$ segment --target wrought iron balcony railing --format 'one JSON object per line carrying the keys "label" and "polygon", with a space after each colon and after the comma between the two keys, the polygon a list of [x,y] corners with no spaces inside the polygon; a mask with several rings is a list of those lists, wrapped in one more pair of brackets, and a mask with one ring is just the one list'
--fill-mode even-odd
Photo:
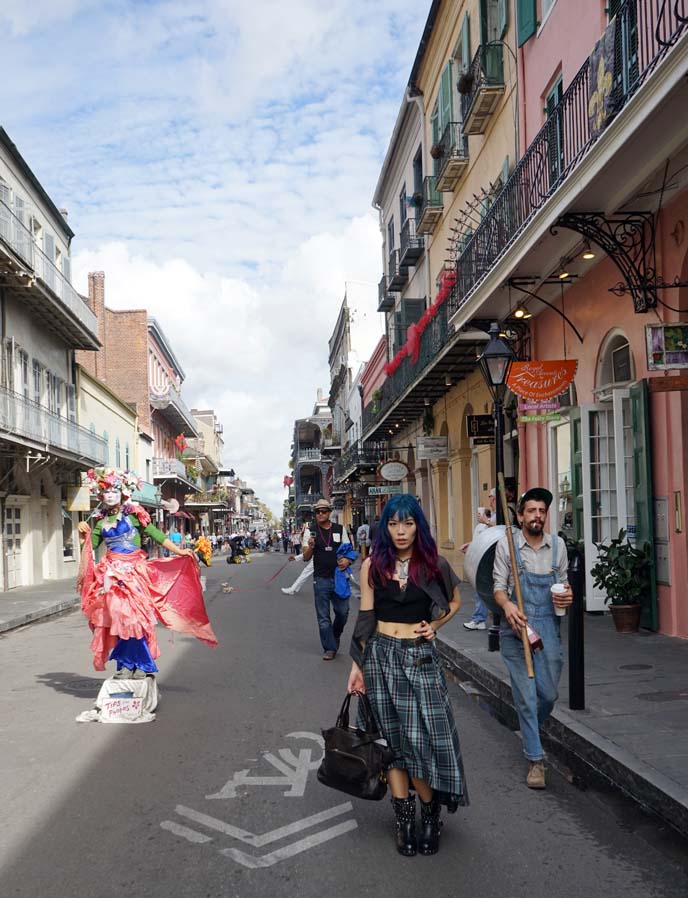
{"label": "wrought iron balcony railing", "polygon": [[298,462],[319,462],[321,459],[321,449],[310,448],[308,449],[299,449],[297,458]]}
{"label": "wrought iron balcony railing", "polygon": [[395,296],[389,285],[389,278],[384,274],[379,283],[378,294],[378,312],[384,312],[391,311],[395,304]]}
{"label": "wrought iron balcony railing", "polygon": [[0,387],[0,436],[4,435],[23,438],[45,447],[49,450],[66,452],[76,455],[90,463],[101,464],[108,464],[108,444],[106,440],[95,433],[21,395]]}
{"label": "wrought iron balcony railing", "polygon": [[399,261],[399,250],[391,250],[388,262],[388,271],[389,287],[391,291],[400,292],[408,280],[408,268],[401,268]]}
{"label": "wrought iron balcony railing", "polygon": [[437,188],[441,192],[454,190],[458,182],[468,167],[469,161],[469,153],[468,140],[463,132],[461,123],[451,122],[446,126],[439,142],[433,150],[436,155],[434,161],[434,172]]}
{"label": "wrought iron balcony railing", "polygon": [[386,448],[375,442],[363,443],[357,441],[348,449],[336,463],[334,467],[333,480],[338,483],[362,468],[375,469],[380,462]]}
{"label": "wrought iron balcony railing", "polygon": [[55,264],[36,244],[30,231],[4,201],[0,200],[0,240],[8,245],[26,264],[28,273],[39,279],[62,303],[93,336],[97,333],[97,319],[94,313]]}
{"label": "wrought iron balcony railing", "polygon": [[[590,60],[586,61],[563,95],[562,99],[529,147],[457,259],[457,284],[437,316],[421,337],[419,362],[413,366],[407,359],[382,385],[380,398],[363,409],[363,433],[386,417],[388,410],[411,384],[422,379],[423,373],[443,346],[454,337],[454,330],[448,328],[447,322],[470,298],[488,274],[529,223],[536,213],[571,174],[603,132],[606,126],[623,108],[678,41],[688,32],[688,0],[668,4],[661,0],[627,0],[616,14],[616,54],[609,116],[599,131],[591,130],[588,112]],[[558,162],[555,166],[552,162],[555,151]]]}
{"label": "wrought iron balcony railing", "polygon": [[415,266],[424,251],[424,238],[416,234],[416,221],[415,217],[409,216],[402,226],[400,233],[399,266],[403,269],[407,269],[412,266]]}
{"label": "wrought iron balcony railing", "polygon": [[505,90],[503,56],[503,46],[500,41],[479,46],[468,71],[462,74],[459,80],[459,89],[462,93],[462,106],[463,132],[467,135],[484,134],[488,120]]}
{"label": "wrought iron balcony railing", "polygon": [[422,200],[418,209],[416,231],[418,235],[432,234],[434,231],[443,213],[443,199],[436,186],[436,180],[434,176],[426,176],[423,182]]}
{"label": "wrought iron balcony railing", "polygon": [[320,499],[324,498],[322,493],[306,493],[297,491],[296,496],[296,503],[297,507],[312,507]]}

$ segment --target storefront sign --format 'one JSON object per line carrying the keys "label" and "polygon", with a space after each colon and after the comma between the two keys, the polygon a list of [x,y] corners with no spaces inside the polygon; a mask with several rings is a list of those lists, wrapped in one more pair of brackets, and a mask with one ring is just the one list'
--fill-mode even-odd
{"label": "storefront sign", "polygon": [[437,436],[433,437],[425,436],[423,437],[418,437],[416,441],[416,456],[417,460],[430,459],[447,458],[448,454],[448,436]]}
{"label": "storefront sign", "polygon": [[376,486],[370,486],[368,489],[368,496],[394,495],[402,494],[403,490],[401,484],[386,484],[388,485]]}
{"label": "storefront sign", "polygon": [[656,324],[646,325],[646,333],[648,370],[663,370],[688,368],[688,324],[677,323],[673,324]]}
{"label": "storefront sign", "polygon": [[545,360],[547,361],[512,362],[507,382],[508,387],[521,398],[540,401],[554,398],[564,393],[574,378],[577,368],[577,360]]}
{"label": "storefront sign", "polygon": [[526,402],[518,404],[518,411],[531,412],[540,412],[558,410],[561,406],[559,400],[552,400],[541,402]]}
{"label": "storefront sign", "polygon": [[467,434],[468,438],[483,437],[489,437],[494,438],[494,417],[491,415],[470,415],[466,416]]}
{"label": "storefront sign", "polygon": [[90,492],[88,486],[69,486],[67,489],[67,497],[65,507],[66,511],[71,512],[90,511]]}
{"label": "storefront sign", "polygon": [[394,460],[382,464],[379,469],[379,473],[382,478],[389,481],[400,481],[408,476],[408,467],[403,461]]}
{"label": "storefront sign", "polygon": [[494,437],[475,437],[471,439],[471,446],[473,447],[483,445],[494,445],[495,441]]}

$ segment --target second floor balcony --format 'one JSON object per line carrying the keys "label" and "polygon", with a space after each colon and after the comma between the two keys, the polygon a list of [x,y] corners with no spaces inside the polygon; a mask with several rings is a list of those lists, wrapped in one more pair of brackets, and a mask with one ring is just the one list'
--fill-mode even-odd
{"label": "second floor balcony", "polygon": [[320,499],[324,498],[323,494],[319,492],[308,493],[297,491],[296,496],[296,504],[297,508],[312,508],[315,503]]}
{"label": "second floor balcony", "polygon": [[377,443],[363,443],[358,441],[345,451],[334,467],[333,478],[335,483],[340,484],[344,480],[363,473],[373,474],[380,463],[384,459],[385,447]]}
{"label": "second floor balcony", "polygon": [[169,479],[176,479],[187,485],[192,487],[196,490],[200,490],[200,480],[195,472],[185,465],[181,460],[173,458],[152,458],[154,482]]}
{"label": "second floor balcony", "polygon": [[426,176],[423,181],[423,189],[416,221],[416,231],[418,235],[432,234],[443,215],[443,199],[441,194],[437,189],[435,176]]}
{"label": "second floor balcony", "polygon": [[93,311],[72,285],[67,277],[36,243],[32,233],[14,213],[8,204],[7,194],[0,192],[0,272],[7,285],[21,291],[22,302],[48,329],[57,333],[69,347],[88,350],[97,350],[100,344],[97,338],[97,318]]}
{"label": "second floor balcony", "polygon": [[66,457],[75,457],[86,466],[108,464],[108,442],[92,431],[66,418],[19,394],[0,386],[0,439],[29,446],[39,451],[43,450]]}
{"label": "second floor balcony", "polygon": [[297,456],[297,460],[299,463],[320,462],[322,457],[321,450],[318,448],[299,448]]}
{"label": "second floor balcony", "polygon": [[459,79],[459,90],[462,95],[463,132],[466,135],[484,134],[489,120],[505,91],[503,56],[503,47],[501,43],[496,42],[482,45],[478,48],[470,67]]}
{"label": "second floor balcony", "polygon": [[453,191],[469,165],[469,157],[468,140],[463,132],[461,122],[450,122],[446,126],[440,140],[431,153],[434,159],[434,171],[438,192]]}

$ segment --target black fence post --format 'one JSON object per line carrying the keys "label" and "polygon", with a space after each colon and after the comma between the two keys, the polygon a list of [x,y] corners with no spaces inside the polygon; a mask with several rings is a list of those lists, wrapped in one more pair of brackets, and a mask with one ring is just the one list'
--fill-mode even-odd
{"label": "black fence post", "polygon": [[584,593],[585,575],[583,555],[578,547],[569,543],[567,547],[568,551],[568,578],[573,594],[573,603],[570,607],[568,625],[569,681],[569,706],[571,710],[585,710],[584,657]]}

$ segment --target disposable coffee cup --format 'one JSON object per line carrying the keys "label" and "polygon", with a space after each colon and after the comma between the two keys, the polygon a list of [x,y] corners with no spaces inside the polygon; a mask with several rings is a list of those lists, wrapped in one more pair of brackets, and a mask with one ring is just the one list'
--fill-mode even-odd
{"label": "disposable coffee cup", "polygon": [[[563,584],[559,583],[552,584],[551,591],[552,595],[556,595],[561,594],[567,591],[567,587]],[[554,605],[555,616],[566,616],[566,608]]]}

